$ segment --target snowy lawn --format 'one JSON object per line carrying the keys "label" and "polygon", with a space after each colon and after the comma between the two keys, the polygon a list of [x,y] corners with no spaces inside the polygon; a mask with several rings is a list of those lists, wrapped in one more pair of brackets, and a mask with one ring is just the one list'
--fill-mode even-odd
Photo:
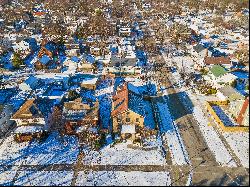
{"label": "snowy lawn", "polygon": [[19,143],[15,142],[13,136],[9,136],[3,143],[0,147],[0,164],[7,165],[13,165],[11,164],[20,165],[22,164],[27,165],[39,165],[56,164],[65,163],[70,164],[75,162],[77,158],[79,151],[78,146],[78,142],[76,138],[72,136],[65,136],[61,140],[57,132],[53,132],[45,141],[40,143],[36,141],[31,142]]}
{"label": "snowy lawn", "polygon": [[148,172],[134,171],[130,172],[118,171],[92,171],[86,174],[83,172],[79,172],[79,174],[77,180],[76,185],[91,186],[97,185],[98,186],[168,186],[171,184],[171,180],[170,175],[168,172]]}
{"label": "snowy lawn", "polygon": [[216,159],[216,160],[220,165],[225,166],[232,167],[236,167],[236,163],[235,162],[227,150],[219,136],[215,131],[213,127],[212,126],[208,126],[209,122],[202,111],[201,108],[197,107],[194,107],[194,112],[193,114],[198,123],[203,136],[204,137],[209,148],[213,153]]}
{"label": "snowy lawn", "polygon": [[239,159],[240,159],[241,163],[244,167],[249,168],[249,133],[245,132],[224,132],[222,133],[226,140],[230,146],[231,148]]}
{"label": "snowy lawn", "polygon": [[157,103],[157,107],[159,111],[159,115],[158,118],[160,118],[160,131],[165,134],[164,135],[163,138],[164,138],[164,142],[168,145],[170,152],[173,164],[176,165],[184,165],[189,163],[189,161],[186,150],[181,137],[178,132],[178,128],[177,127],[174,123],[167,104],[165,103]]}
{"label": "snowy lawn", "polygon": [[37,172],[31,171],[20,171],[16,181],[14,185],[31,186],[39,186],[37,185],[46,186],[67,186],[71,185],[71,183],[73,176],[73,171],[41,171]]}
{"label": "snowy lawn", "polygon": [[27,158],[23,164],[32,165],[38,165],[57,164],[71,164],[76,162],[79,151],[78,146],[78,141],[76,137],[72,136],[64,136],[62,139],[57,132],[53,132],[45,141],[45,142],[40,143],[36,142],[32,142],[29,147],[26,151],[28,157]]}
{"label": "snowy lawn", "polygon": [[25,155],[24,152],[25,148],[29,146],[27,145],[30,144],[26,142],[24,143],[16,143],[13,136],[10,136],[6,138],[3,143],[0,147],[0,164],[5,165],[12,165],[14,164],[19,165],[21,164],[23,160]]}
{"label": "snowy lawn", "polygon": [[129,147],[126,146],[132,142],[128,141],[125,143],[119,143],[115,145],[112,147],[108,146],[103,148],[100,152],[92,151],[87,154],[83,161],[85,164],[104,165],[110,164],[111,165],[163,165],[165,161],[165,159],[162,155],[161,151],[159,148],[155,150],[146,151],[146,150],[127,148]]}

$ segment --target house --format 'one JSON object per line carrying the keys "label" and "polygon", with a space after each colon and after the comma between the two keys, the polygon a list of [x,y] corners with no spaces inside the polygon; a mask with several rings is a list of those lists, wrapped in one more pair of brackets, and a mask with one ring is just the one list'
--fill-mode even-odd
{"label": "house", "polygon": [[231,61],[229,57],[205,57],[204,59],[204,63],[206,66],[217,65],[222,65],[231,67],[232,65]]}
{"label": "house", "polygon": [[107,74],[111,74],[122,75],[138,75],[142,73],[142,70],[140,66],[138,66],[138,59],[136,58],[119,58],[113,57],[110,59],[110,63],[104,68],[104,72]]}
{"label": "house", "polygon": [[97,56],[101,56],[102,54],[102,50],[98,47],[91,47],[90,50],[91,55]]}
{"label": "house", "polygon": [[61,102],[66,91],[66,89],[64,83],[65,82],[58,80],[60,81],[54,81],[52,84],[51,82],[47,88],[40,97],[45,98],[53,99],[54,100],[58,100],[56,101]]}
{"label": "house", "polygon": [[236,80],[237,78],[238,77],[231,73],[221,65],[213,65],[209,70],[208,74],[204,76],[205,80],[206,80],[211,83],[214,87],[219,88],[223,87],[227,85],[232,85]]}
{"label": "house", "polygon": [[41,138],[47,134],[49,130],[51,125],[50,121],[51,117],[51,113],[54,106],[55,102],[54,100],[38,98],[33,98],[27,100],[12,117],[13,118],[10,119],[15,121],[17,125],[17,127],[14,131],[14,136],[16,141],[20,142],[25,141],[29,141],[33,139],[33,138],[37,138],[39,139]]}
{"label": "house", "polygon": [[53,55],[51,51],[50,51],[44,47],[43,48],[43,45],[38,53],[38,57],[41,58],[42,58],[42,56],[46,55],[47,56],[51,58],[52,58]]}
{"label": "house", "polygon": [[111,114],[113,125],[113,132],[116,133],[120,134],[123,139],[131,138],[133,140],[140,136],[140,131],[144,126],[144,117],[142,113],[144,107],[140,105],[138,101],[142,100],[142,96],[130,89],[130,85],[128,83],[124,83],[124,84],[117,88],[116,94],[113,97],[112,110]]}
{"label": "house", "polygon": [[63,114],[65,118],[65,126],[64,124],[66,134],[75,134],[78,128],[83,128],[85,132],[89,131],[90,132],[96,132],[97,134],[98,122],[99,106],[99,102],[97,101],[91,101],[88,99],[82,98],[80,97],[72,101],[65,102],[64,105],[63,110]]}
{"label": "house", "polygon": [[47,68],[49,65],[49,64],[53,63],[53,60],[51,59],[52,58],[46,55],[44,55],[36,61],[34,65],[35,65],[36,70],[47,69]]}

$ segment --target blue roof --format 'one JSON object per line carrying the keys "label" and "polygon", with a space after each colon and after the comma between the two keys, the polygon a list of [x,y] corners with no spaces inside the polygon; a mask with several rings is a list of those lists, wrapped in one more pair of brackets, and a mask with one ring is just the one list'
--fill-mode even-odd
{"label": "blue roof", "polygon": [[235,71],[230,73],[232,73],[232,74],[236,76],[240,79],[249,79],[249,75],[248,72],[242,71]]}
{"label": "blue roof", "polygon": [[74,56],[70,59],[74,62],[79,62],[80,60],[78,57]]}
{"label": "blue roof", "polygon": [[86,61],[92,64],[93,63],[95,62],[95,58],[92,56],[91,55],[87,55],[86,57]]}
{"label": "blue roof", "polygon": [[48,42],[45,46],[46,49],[52,52],[56,51],[57,48],[55,43],[53,42]]}
{"label": "blue roof", "polygon": [[43,57],[39,59],[40,62],[45,65],[46,64],[51,60],[47,55],[44,55]]}
{"label": "blue roof", "polygon": [[31,87],[33,90],[35,87],[35,83],[36,85],[37,80],[34,76],[30,76],[26,81],[25,79],[25,83]]}

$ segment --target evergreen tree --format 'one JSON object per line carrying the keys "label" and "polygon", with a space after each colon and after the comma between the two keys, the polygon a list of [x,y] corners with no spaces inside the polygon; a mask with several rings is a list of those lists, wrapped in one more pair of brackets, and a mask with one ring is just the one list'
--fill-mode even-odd
{"label": "evergreen tree", "polygon": [[23,66],[23,61],[19,54],[18,53],[14,53],[14,56],[12,62],[13,66],[15,69],[19,69],[22,64]]}

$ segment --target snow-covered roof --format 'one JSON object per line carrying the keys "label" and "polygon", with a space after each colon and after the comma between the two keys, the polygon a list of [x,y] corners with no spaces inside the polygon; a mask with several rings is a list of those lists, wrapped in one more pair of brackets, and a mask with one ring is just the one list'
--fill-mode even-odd
{"label": "snow-covered roof", "polygon": [[44,126],[36,125],[32,126],[20,126],[16,128],[18,129],[15,129],[14,133],[18,134],[17,133],[23,134],[21,133],[33,133],[40,132],[45,130]]}
{"label": "snow-covered roof", "polygon": [[90,79],[84,80],[80,83],[83,84],[96,84],[96,83],[98,79],[99,78],[94,78]]}
{"label": "snow-covered roof", "polygon": [[135,125],[122,125],[122,128],[121,133],[123,134],[127,133],[134,134],[135,132]]}

